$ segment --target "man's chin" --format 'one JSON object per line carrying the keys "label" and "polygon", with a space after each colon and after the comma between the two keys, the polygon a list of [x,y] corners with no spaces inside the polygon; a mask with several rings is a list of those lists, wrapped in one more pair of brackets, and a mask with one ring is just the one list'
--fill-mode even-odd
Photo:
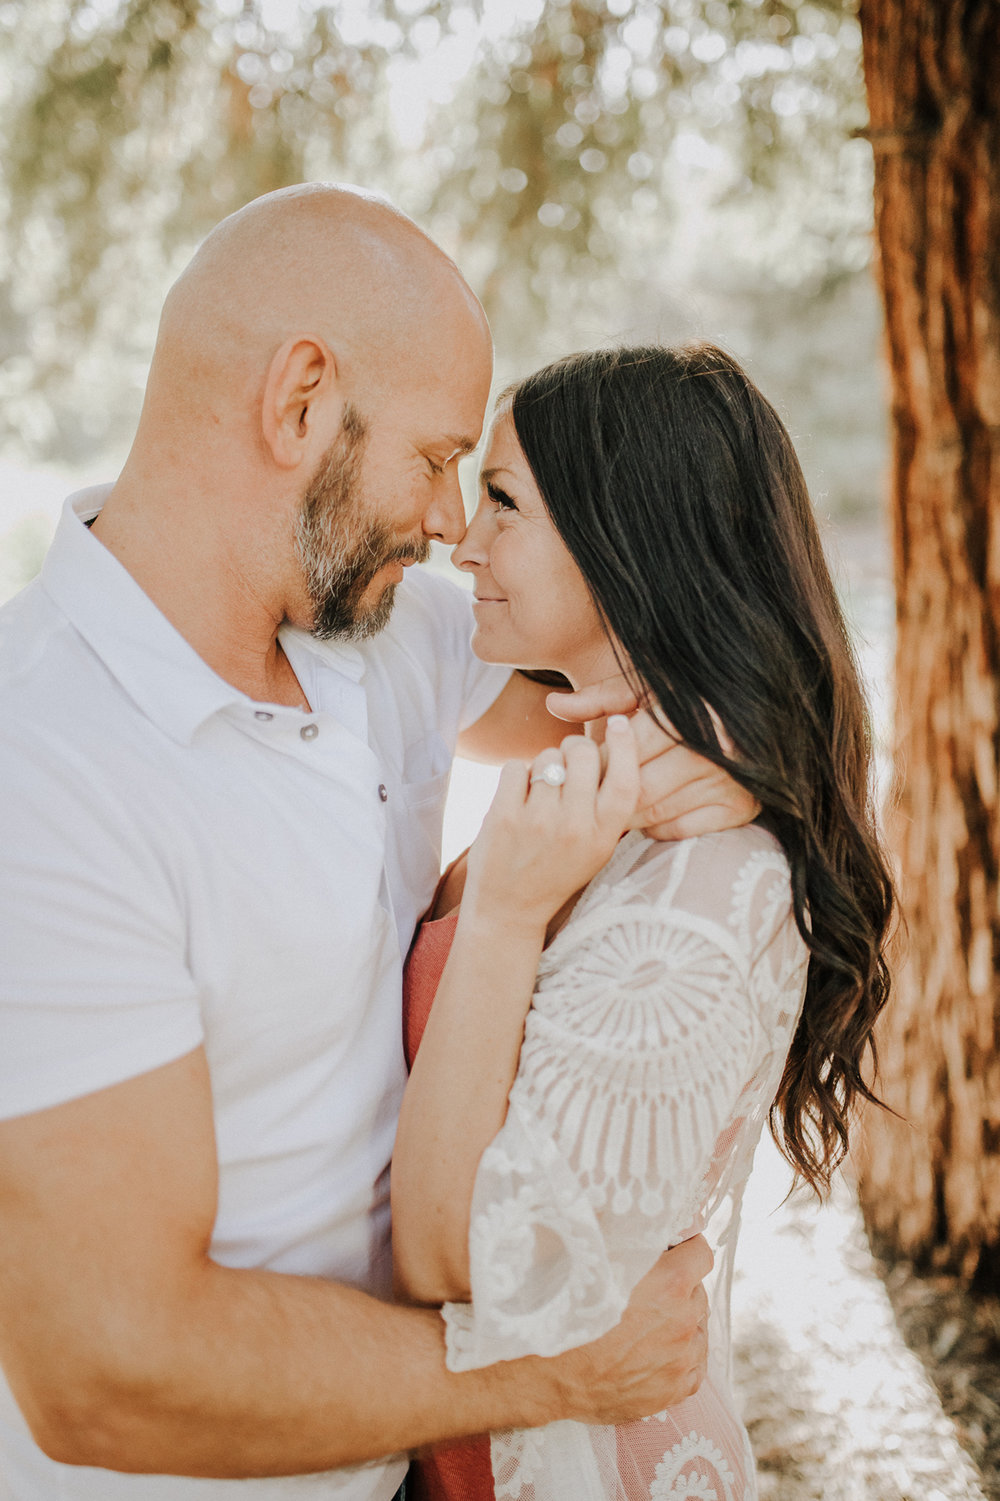
{"label": "man's chin", "polygon": [[310,631],[317,639],[331,641],[364,641],[376,636],[388,623],[395,600],[396,584],[389,584],[381,587],[373,602],[369,603],[367,597],[372,585],[357,601],[330,600],[317,611]]}
{"label": "man's chin", "polygon": [[397,585],[393,582],[383,588],[375,604],[357,616],[354,639],[369,639],[377,634],[388,624],[395,601]]}

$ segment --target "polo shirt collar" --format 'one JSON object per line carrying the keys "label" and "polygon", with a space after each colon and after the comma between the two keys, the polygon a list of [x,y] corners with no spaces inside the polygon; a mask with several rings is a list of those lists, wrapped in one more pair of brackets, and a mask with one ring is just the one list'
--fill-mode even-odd
{"label": "polo shirt collar", "polygon": [[[160,611],[114,555],[89,530],[87,525],[99,512],[113,486],[103,484],[69,496],[40,574],[40,585],[84,639],[140,710],[178,743],[190,744],[197,730],[213,715],[232,706],[250,707],[254,701],[216,674]],[[357,683],[364,673],[364,661],[356,649],[313,641],[306,632],[289,632],[300,652],[309,646],[338,671]]]}

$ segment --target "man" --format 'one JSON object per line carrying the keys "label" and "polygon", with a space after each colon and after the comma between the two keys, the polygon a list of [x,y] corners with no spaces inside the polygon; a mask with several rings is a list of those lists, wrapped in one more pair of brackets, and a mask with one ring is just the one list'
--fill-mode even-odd
{"label": "man", "polygon": [[[399,961],[436,879],[441,808],[454,740],[478,756],[531,756],[554,738],[541,687],[471,657],[465,599],[441,580],[414,575],[392,596],[431,538],[455,543],[465,529],[455,465],[478,442],[492,371],[484,314],[453,265],[402,215],[360,194],[313,185],[260,199],[214,231],[167,299],[135,445],[115,486],[69,503],[40,579],[5,611],[0,661],[0,794],[5,832],[0,975],[0,1356],[12,1396],[0,1413],[0,1494],[12,1498],[212,1498],[244,1476],[267,1501],[292,1493],[385,1501],[398,1487],[406,1462],[384,1458],[448,1436],[567,1417],[611,1421],[655,1410],[693,1390],[703,1365],[703,1243],[675,1249],[641,1286],[620,1328],[588,1350],[457,1377],[446,1370],[438,1313],[387,1304],[388,1164],[403,1074],[399,1034]],[[659,791],[684,782],[672,811],[727,795],[672,750],[652,776]],[[711,815],[728,824],[749,816],[743,806]]]}

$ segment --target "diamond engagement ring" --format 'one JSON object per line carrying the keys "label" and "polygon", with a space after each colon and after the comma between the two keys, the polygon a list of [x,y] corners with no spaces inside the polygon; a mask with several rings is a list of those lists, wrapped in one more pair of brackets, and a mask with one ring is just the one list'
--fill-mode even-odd
{"label": "diamond engagement ring", "polygon": [[539,771],[531,775],[530,784],[540,781],[553,788],[561,786],[565,783],[567,774],[563,764],[555,762],[550,762]]}

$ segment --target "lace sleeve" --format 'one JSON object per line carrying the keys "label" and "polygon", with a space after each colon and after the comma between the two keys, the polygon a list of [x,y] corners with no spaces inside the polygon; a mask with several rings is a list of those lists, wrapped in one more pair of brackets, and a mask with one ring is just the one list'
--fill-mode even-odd
{"label": "lace sleeve", "polygon": [[631,836],[585,894],[568,925],[543,957],[506,1122],[480,1160],[470,1222],[471,1303],[445,1305],[449,1366],[457,1371],[527,1354],[553,1355],[596,1338],[618,1322],[632,1289],[664,1248],[682,1239],[724,1184],[727,1157],[749,1116],[766,1111],[795,1021],[805,979],[805,949],[791,919],[787,864],[771,837],[754,828],[665,847]]}

